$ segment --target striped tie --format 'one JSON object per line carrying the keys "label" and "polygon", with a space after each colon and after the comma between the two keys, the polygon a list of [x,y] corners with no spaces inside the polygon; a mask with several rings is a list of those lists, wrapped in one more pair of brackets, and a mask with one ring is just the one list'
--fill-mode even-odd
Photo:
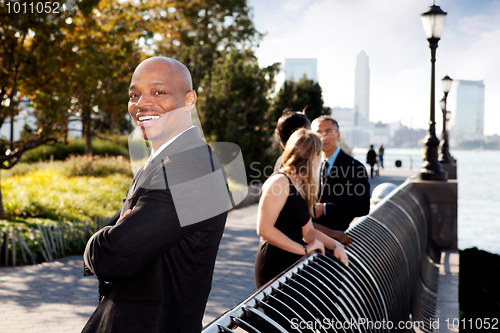
{"label": "striped tie", "polygon": [[324,160],[322,164],[321,170],[320,185],[321,186],[320,190],[320,194],[317,201],[319,202],[321,200],[324,189],[324,186],[326,182],[328,174],[327,176],[328,165],[329,167],[329,165],[327,160]]}

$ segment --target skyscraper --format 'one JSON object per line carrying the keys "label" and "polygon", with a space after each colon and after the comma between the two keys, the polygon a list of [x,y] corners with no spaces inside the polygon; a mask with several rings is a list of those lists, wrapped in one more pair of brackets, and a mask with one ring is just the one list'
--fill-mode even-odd
{"label": "skyscraper", "polygon": [[456,141],[467,141],[484,140],[484,104],[485,86],[483,81],[458,80],[458,83],[456,87],[456,108],[454,116],[454,122],[450,134]]}
{"label": "skyscraper", "polygon": [[357,58],[355,72],[355,82],[354,105],[354,112],[363,117],[367,120],[369,120],[369,102],[370,80],[370,76],[369,59],[366,53],[362,49]]}
{"label": "skyscraper", "polygon": [[286,58],[285,61],[285,80],[299,81],[305,74],[308,80],[313,80],[314,82],[318,82],[317,77],[317,58]]}

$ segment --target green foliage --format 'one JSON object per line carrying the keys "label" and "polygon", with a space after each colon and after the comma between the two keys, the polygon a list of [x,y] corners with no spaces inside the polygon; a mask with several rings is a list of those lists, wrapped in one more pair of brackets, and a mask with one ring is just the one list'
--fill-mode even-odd
{"label": "green foliage", "polygon": [[[216,0],[177,1],[148,0],[133,6],[132,20],[138,20],[137,31],[146,43],[150,42],[155,55],[162,55],[175,58],[187,66],[191,72],[195,89],[201,86],[201,82],[206,74],[210,72],[215,63],[220,56],[231,50],[243,51],[256,47],[262,36],[254,27],[246,0],[220,1]],[[150,38],[154,35],[161,37],[157,39]],[[125,4],[130,6],[129,1]]]}
{"label": "green foliage", "polygon": [[26,131],[20,141],[15,142],[7,154],[3,148],[0,152],[0,168],[8,169],[18,162],[24,152],[37,146],[49,142],[64,142],[67,132],[67,124],[70,116],[79,116],[82,120],[87,141],[86,152],[90,154],[91,144],[90,139],[95,132],[106,133],[127,131],[132,127],[126,117],[127,91],[133,69],[140,62],[141,52],[135,42],[136,36],[124,33],[122,15],[113,11],[113,1],[77,1],[77,8],[68,12],[63,16],[48,17],[48,14],[24,15],[9,13],[4,0],[0,4],[0,12],[2,36],[0,40],[0,66],[2,74],[0,80],[0,127],[5,120],[14,116],[23,109],[21,101],[26,97],[31,101],[32,113],[37,119],[36,130]]}
{"label": "green foliage", "polygon": [[[66,144],[47,145],[43,145],[29,151],[24,154],[21,160],[23,162],[32,162],[54,160],[63,160],[72,155],[81,155],[85,153],[85,141],[82,139],[75,139]],[[104,156],[128,156],[128,149],[121,143],[117,144],[106,140],[94,139],[92,143],[94,154]]]}
{"label": "green foliage", "polygon": [[108,177],[117,174],[123,175],[132,178],[133,176],[133,172],[129,160],[121,156],[115,157],[109,157],[105,158],[97,156],[90,157],[88,156],[73,156],[67,160],[65,164],[65,172],[67,176],[83,176],[104,177]]}
{"label": "green foliage", "polygon": [[305,113],[309,120],[311,121],[320,116],[328,113],[329,109],[324,105],[321,86],[313,81],[306,78],[304,75],[298,82],[290,81],[285,81],[283,86],[277,94],[273,102],[271,114],[271,118],[275,127],[279,118],[285,109],[290,109],[294,111],[301,111],[305,109]]}
{"label": "green foliage", "polygon": [[[30,87],[29,82],[35,79],[44,80],[47,74],[60,64],[58,59],[52,59],[51,67],[40,66],[36,58],[38,51],[46,60],[51,52],[46,49],[58,42],[54,41],[58,35],[58,26],[62,20],[50,20],[49,14],[36,12],[25,15],[9,12],[8,5],[14,2],[0,1],[0,8],[1,35],[0,42],[0,127],[7,119],[12,120],[24,107],[22,102],[25,97],[31,98],[39,93],[36,88]],[[63,139],[65,131],[65,112],[56,112],[53,107],[45,115],[37,125],[37,129],[23,136],[20,141],[9,143],[7,151],[7,141],[0,138],[0,169],[9,169],[18,162],[24,151],[45,143]],[[57,103],[58,111],[65,110],[65,103],[61,100]],[[44,40],[38,44],[32,42],[37,37]],[[52,85],[48,84],[55,91],[59,91]]]}
{"label": "green foliage", "polygon": [[[3,177],[1,187],[4,194],[4,204],[6,219],[29,218],[45,218],[58,221],[73,221],[84,220],[95,217],[108,217],[114,215],[121,206],[123,197],[131,182],[130,174],[125,176],[119,166],[114,169],[118,172],[104,177],[75,177],[67,175],[73,173],[82,174],[86,171],[96,174],[106,174],[101,169],[114,162],[97,161],[98,167],[89,167],[85,160],[74,159],[60,164],[53,163],[51,167],[22,175],[15,175],[7,177]],[[128,164],[122,159],[115,159],[115,164]],[[80,172],[77,166],[82,165]],[[76,171],[71,171],[72,165]]]}
{"label": "green foliage", "polygon": [[[92,231],[99,227],[86,222],[78,222],[104,218],[113,216],[121,206],[123,197],[131,182],[132,172],[129,161],[122,156],[114,157],[104,157],[72,156],[65,161],[54,161],[42,163],[19,163],[15,168],[2,172],[2,190],[6,194],[4,198],[6,218],[10,221],[0,220],[0,234],[8,230],[12,239],[12,228],[16,228],[25,241],[38,262],[45,261],[37,241],[42,241],[38,226],[44,226],[45,233],[49,228],[53,233],[62,232],[66,240],[63,253],[60,248],[52,255],[56,257],[82,252],[85,247],[86,242]],[[16,251],[17,263],[25,263],[17,239]],[[9,241],[9,250],[12,255],[13,249],[12,241]],[[34,228],[39,240],[36,240],[31,228]],[[12,262],[11,255],[8,262]]]}
{"label": "green foliage", "polygon": [[219,141],[232,142],[238,144],[242,151],[246,169],[248,170],[253,162],[259,162],[252,167],[261,170],[266,166],[274,163],[275,156],[271,156],[266,152],[271,143],[270,138],[274,129],[269,126],[268,112],[269,108],[268,95],[273,86],[274,76],[277,71],[277,64],[264,69],[259,67],[256,59],[251,51],[241,53],[232,51],[217,60],[211,72],[206,75],[202,83],[203,89],[200,93],[199,102],[199,110],[201,110],[203,129],[208,141]]}
{"label": "green foliage", "polygon": [[[14,247],[12,239],[15,238],[16,265],[32,263],[33,259],[38,263],[46,260],[40,249],[41,246],[47,255],[48,250],[45,241],[51,245],[56,244],[55,250],[50,252],[52,256],[56,258],[72,254],[83,253],[87,241],[93,232],[94,227],[90,221],[66,222],[53,221],[49,219],[32,218],[28,218],[23,220],[18,219],[9,221],[4,220],[0,220],[0,232],[2,244],[2,250],[5,250],[5,233],[9,235],[8,246],[9,256],[7,257],[8,263],[5,262],[5,255],[0,258],[3,265],[12,264]],[[20,235],[35,258],[32,258],[24,248],[24,257],[19,238]],[[49,232],[53,235],[54,243],[51,242]],[[40,228],[44,233],[44,239],[40,232]],[[65,240],[55,238],[59,235]],[[14,228],[16,229],[15,235]]]}

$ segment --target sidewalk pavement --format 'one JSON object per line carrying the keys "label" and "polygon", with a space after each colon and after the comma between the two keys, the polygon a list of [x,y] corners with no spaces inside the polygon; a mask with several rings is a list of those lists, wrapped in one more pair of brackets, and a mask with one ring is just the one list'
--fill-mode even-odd
{"label": "sidewalk pavement", "polygon": [[398,186],[404,182],[407,178],[418,174],[419,170],[397,169],[381,169],[378,177],[376,177],[369,179],[371,193],[375,187],[383,183],[389,182],[394,184]]}
{"label": "sidewalk pavement", "polygon": [[[96,277],[83,277],[83,261],[81,256],[70,256],[56,261],[32,266],[0,268],[0,332],[6,333],[71,332],[80,332],[97,305],[98,299]],[[207,324],[238,303],[256,290],[253,274],[253,265],[259,241],[256,231],[257,204],[230,211],[216,262],[212,290],[207,305],[203,325]],[[409,176],[417,172],[401,170],[381,170],[380,178],[370,179],[371,190],[381,183],[390,182],[399,185]]]}

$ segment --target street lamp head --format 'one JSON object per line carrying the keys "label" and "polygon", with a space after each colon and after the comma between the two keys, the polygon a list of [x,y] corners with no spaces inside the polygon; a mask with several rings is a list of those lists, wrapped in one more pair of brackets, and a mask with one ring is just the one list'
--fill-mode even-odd
{"label": "street lamp head", "polygon": [[451,88],[452,82],[453,81],[447,74],[446,76],[442,78],[442,85],[443,91],[445,94],[449,92]]}
{"label": "street lamp head", "polygon": [[440,7],[434,4],[435,5],[430,6],[427,12],[422,13],[421,16],[425,32],[427,39],[440,39],[441,34],[444,26],[444,20],[447,13],[442,11]]}

